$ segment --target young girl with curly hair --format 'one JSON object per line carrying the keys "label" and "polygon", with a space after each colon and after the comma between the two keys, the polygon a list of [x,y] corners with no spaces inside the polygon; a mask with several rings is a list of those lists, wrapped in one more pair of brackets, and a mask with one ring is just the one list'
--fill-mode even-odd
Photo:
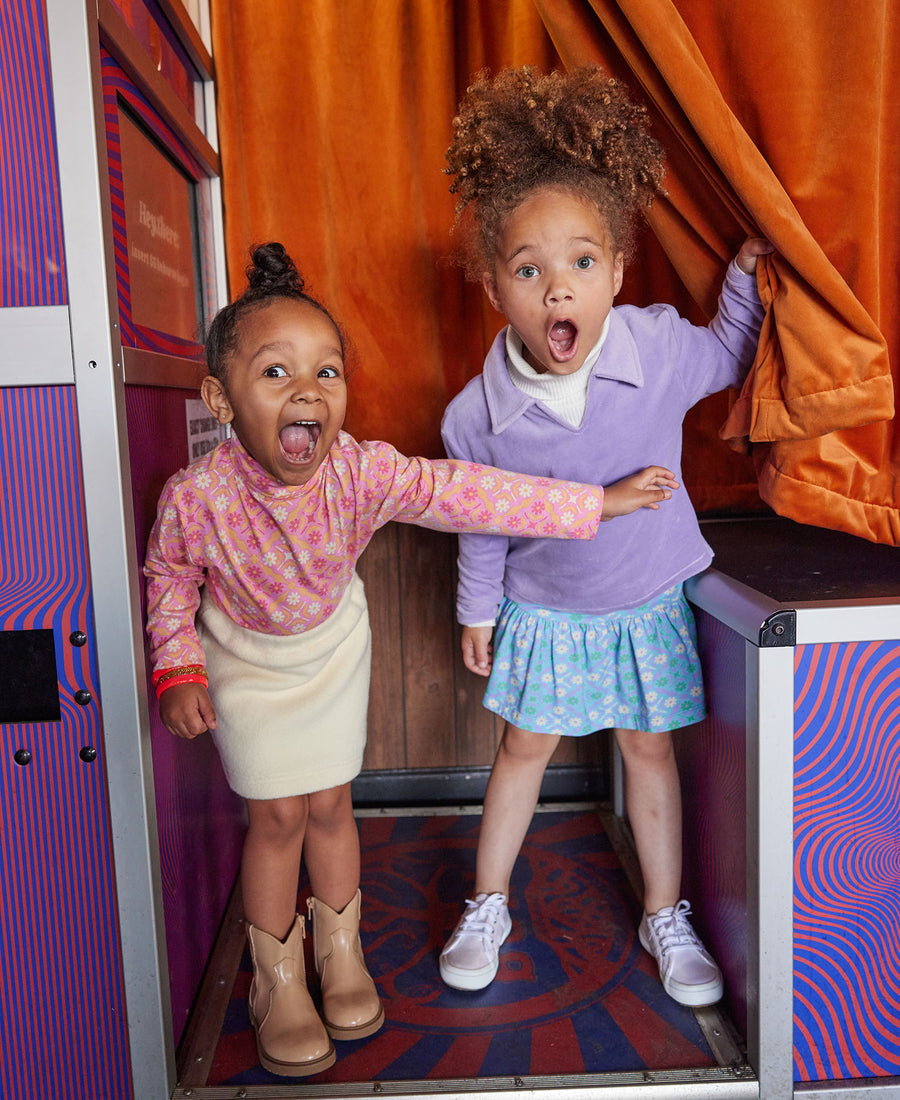
{"label": "young girl with curly hair", "polygon": [[[662,152],[624,88],[596,67],[544,74],[529,67],[478,77],[462,101],[448,155],[468,276],[481,281],[491,303],[509,322],[489,351],[483,371],[449,404],[442,431],[448,455],[534,474],[609,481],[638,469],[640,455],[651,449],[679,475],[685,411],[709,393],[740,384],[754,356],[763,313],[755,280],[756,258],[772,248],[764,239],[747,239],[726,273],[717,314],[705,328],[691,325],[667,305],[614,307],[639,214],[662,186]],[[529,543],[514,536],[460,536],[458,609],[465,665],[489,679],[483,704],[507,720],[487,788],[477,852],[474,894],[439,958],[443,981],[457,989],[483,989],[497,974],[499,949],[511,931],[508,901],[511,872],[536,805],[544,770],[560,739],[612,727],[624,760],[628,813],[644,882],[640,941],[656,960],[665,990],[677,1001],[694,1007],[714,1003],[723,993],[721,972],[691,927],[681,891],[681,796],[671,731],[704,718],[704,695],[691,610],[683,595],[683,581],[705,568],[713,557],[683,491],[650,524],[640,512],[602,529],[590,543]]]}
{"label": "young girl with curly hair", "polygon": [[[254,249],[247,290],[213,319],[206,346],[209,375],[202,382],[201,396],[219,423],[232,425],[233,435],[209,454],[173,476],[164,487],[146,556],[148,634],[162,721],[173,734],[188,739],[211,730],[230,786],[246,800],[249,824],[242,852],[241,883],[253,968],[249,1007],[262,1065],[277,1075],[304,1076],[324,1070],[336,1060],[332,1040],[360,1039],[381,1028],[385,1012],[364,961],[360,938],[360,851],[349,786],[361,767],[365,745],[371,645],[366,600],[355,563],[376,530],[393,519],[442,530],[590,540],[604,520],[639,507],[655,509],[678,487],[670,471],[651,466],[608,488],[509,473],[462,461],[407,458],[385,442],[358,442],[342,430],[347,401],[344,336],[326,309],[305,291],[302,278],[280,243]],[[321,983],[321,1018],[307,991],[303,953],[304,919],[295,912],[302,853],[313,893],[306,906],[313,923],[313,952]]]}

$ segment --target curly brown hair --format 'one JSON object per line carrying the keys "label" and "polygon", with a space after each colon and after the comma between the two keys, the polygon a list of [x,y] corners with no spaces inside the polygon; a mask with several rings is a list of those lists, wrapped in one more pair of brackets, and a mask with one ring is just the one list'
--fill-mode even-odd
{"label": "curly brown hair", "polygon": [[468,89],[453,123],[453,142],[447,151],[445,173],[454,177],[450,192],[458,195],[456,230],[467,275],[476,280],[493,268],[497,238],[504,220],[534,189],[553,186],[569,189],[595,202],[607,222],[615,250],[631,255],[639,212],[652,204],[655,193],[662,191],[663,157],[660,145],[646,130],[646,108],[632,103],[624,86],[597,66],[582,66],[568,73],[556,71],[545,74],[530,66],[504,70],[493,77],[482,70]]}

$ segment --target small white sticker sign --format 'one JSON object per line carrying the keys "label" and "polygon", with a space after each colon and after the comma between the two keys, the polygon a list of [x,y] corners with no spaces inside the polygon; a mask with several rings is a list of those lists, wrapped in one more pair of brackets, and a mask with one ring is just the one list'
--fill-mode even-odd
{"label": "small white sticker sign", "polygon": [[189,461],[193,461],[212,451],[219,443],[228,437],[229,429],[227,425],[221,425],[210,412],[202,400],[196,399],[186,399],[186,418]]}

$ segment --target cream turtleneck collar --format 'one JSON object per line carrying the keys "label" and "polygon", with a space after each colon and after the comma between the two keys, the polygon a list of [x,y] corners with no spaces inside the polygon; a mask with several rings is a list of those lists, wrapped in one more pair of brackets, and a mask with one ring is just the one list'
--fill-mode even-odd
{"label": "cream turtleneck collar", "polygon": [[542,402],[559,417],[574,427],[579,427],[583,418],[586,402],[586,393],[588,382],[606,338],[609,326],[608,315],[598,340],[579,369],[571,374],[538,373],[523,357],[523,342],[512,327],[508,325],[506,333],[506,360],[510,379],[516,387],[530,397]]}

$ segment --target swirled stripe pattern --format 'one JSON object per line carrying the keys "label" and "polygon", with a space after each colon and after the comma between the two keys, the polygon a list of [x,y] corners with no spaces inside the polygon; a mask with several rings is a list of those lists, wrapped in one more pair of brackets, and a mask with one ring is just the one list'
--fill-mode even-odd
{"label": "swirled stripe pattern", "polygon": [[62,305],[67,301],[62,226],[49,55],[42,0],[19,0],[0,5],[0,147],[4,150],[0,162],[0,305],[11,307]]}
{"label": "swirled stripe pattern", "polygon": [[846,1079],[900,1074],[900,641],[799,646],[795,657],[794,960],[794,1077],[799,1081]]}
{"label": "swirled stripe pattern", "polygon": [[[53,629],[62,721],[0,724],[0,911],[0,1042],[4,1049],[31,1053],[4,1060],[3,1083],[9,1095],[33,1097],[115,1096],[126,1100],[131,1095],[117,924],[89,569],[81,490],[81,464],[73,387],[0,388],[0,630]],[[87,645],[72,645],[69,635],[79,628],[88,636]],[[22,766],[14,760],[17,749],[29,750],[32,761]],[[97,748],[94,762],[79,759],[83,746]],[[80,706],[74,697],[79,689],[90,691],[90,701]]]}

